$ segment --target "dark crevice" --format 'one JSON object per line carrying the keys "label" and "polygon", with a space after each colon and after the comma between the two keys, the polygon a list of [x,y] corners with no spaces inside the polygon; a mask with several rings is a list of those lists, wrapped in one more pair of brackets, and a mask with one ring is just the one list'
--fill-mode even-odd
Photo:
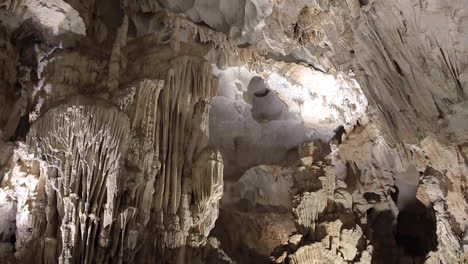
{"label": "dark crevice", "polygon": [[254,96],[257,97],[263,97],[267,96],[270,91],[269,89],[265,89],[262,91],[254,92]]}
{"label": "dark crevice", "polygon": [[26,136],[29,131],[30,127],[29,119],[29,115],[23,115],[20,119],[17,127],[14,134],[10,139],[12,141],[21,140],[25,140]]}
{"label": "dark crevice", "polygon": [[402,32],[401,34],[400,30],[397,30],[401,43],[404,44],[403,37],[402,36]]}
{"label": "dark crevice", "polygon": [[390,198],[394,201],[395,205],[396,204],[398,200],[399,190],[397,186],[393,187],[395,188],[394,191],[389,191]]}
{"label": "dark crevice", "polygon": [[365,192],[367,193],[363,193],[365,194],[363,195],[366,200],[367,201],[371,203],[377,203],[381,201],[380,195],[377,194],[373,192]]}
{"label": "dark crevice", "polygon": [[372,260],[372,264],[391,264],[396,263],[397,257],[393,252],[396,247],[396,244],[394,240],[394,235],[393,225],[394,219],[393,215],[390,210],[379,212],[372,208],[367,210],[367,215],[368,223],[371,232],[367,235],[371,243],[374,247],[374,250]]}
{"label": "dark crevice", "polygon": [[347,185],[350,190],[354,190],[356,187],[359,180],[357,175],[360,175],[360,171],[359,170],[355,164],[352,164],[348,161],[346,162],[347,176],[345,180],[345,181]]}
{"label": "dark crevice", "polygon": [[393,61],[394,65],[396,70],[400,76],[404,76],[403,72],[401,68],[398,63],[394,60]]}
{"label": "dark crevice", "polygon": [[435,213],[432,207],[427,208],[421,201],[417,200],[398,213],[396,221],[391,211],[389,210],[379,212],[372,208],[367,211],[368,224],[371,230],[367,235],[375,250],[373,256],[372,263],[377,264],[392,264],[401,263],[401,260],[411,258],[413,263],[418,264],[423,264],[429,251],[436,251],[438,246],[436,230],[436,222]]}
{"label": "dark crevice", "polygon": [[438,113],[438,117],[439,119],[443,119],[445,115],[440,107],[437,102],[437,99],[433,96],[432,96],[434,104],[436,108]]}
{"label": "dark crevice", "polygon": [[133,20],[134,19],[129,19],[128,22],[129,20],[128,27],[128,37],[129,39],[133,39],[137,37],[137,28]]}
{"label": "dark crevice", "polygon": [[199,26],[206,27],[214,31],[216,31],[216,29],[215,29],[209,25],[205,22],[203,21],[198,21],[200,22],[195,22],[194,24]]}
{"label": "dark crevice", "polygon": [[[417,257],[424,257],[431,251],[435,251],[437,248],[436,222],[434,210],[431,208],[426,208],[423,203],[418,200],[407,208],[399,212],[397,220],[396,233],[395,237],[397,242],[397,245],[402,248],[407,255]],[[423,261],[419,263],[425,263]]]}
{"label": "dark crevice", "polygon": [[236,46],[239,48],[244,48],[253,47],[253,45],[249,43],[242,43]]}
{"label": "dark crevice", "polygon": [[[230,210],[220,209],[220,213],[213,230],[212,234],[219,239],[223,248],[227,254],[229,256],[238,263],[242,263],[247,264],[252,263],[270,263],[268,256],[262,254],[255,249],[251,248],[244,240],[239,237],[240,234],[232,231],[244,225],[249,227],[249,236],[260,237],[260,233],[261,227],[257,225],[256,221],[246,216],[246,214],[230,212]],[[232,227],[233,225],[238,227]]]}
{"label": "dark crevice", "polygon": [[289,63],[295,63],[300,64],[298,63],[303,63],[317,71],[319,71],[323,73],[327,73],[328,72],[325,68],[320,65],[316,64],[312,64],[312,63],[303,59],[297,58],[292,55],[293,54],[283,55],[269,52],[265,55],[265,59],[271,59],[277,61]]}

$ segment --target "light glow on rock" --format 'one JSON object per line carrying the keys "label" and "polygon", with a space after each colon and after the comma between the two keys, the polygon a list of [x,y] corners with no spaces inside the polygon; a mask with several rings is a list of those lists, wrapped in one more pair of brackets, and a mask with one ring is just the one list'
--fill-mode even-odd
{"label": "light glow on rock", "polygon": [[[340,75],[336,78],[331,75],[324,74],[303,66],[277,63],[261,74],[263,80],[255,85],[260,87],[252,87],[251,81],[253,77],[260,75],[243,67],[234,67],[223,70],[214,69],[215,74],[219,79],[219,86],[218,95],[211,101],[210,124],[210,142],[222,151],[225,162],[227,175],[234,173],[234,169],[247,169],[258,164],[277,164],[287,159],[287,153],[302,143],[314,139],[329,140],[333,134],[333,129],[340,124],[352,124],[366,112],[367,102],[357,83]],[[256,97],[253,93],[270,89],[267,97]],[[278,113],[279,104],[284,104],[282,112]],[[275,112],[268,114],[269,109]],[[265,100],[266,104],[262,104],[261,100]],[[258,118],[259,112],[263,118]],[[278,107],[273,107],[272,102]]]}

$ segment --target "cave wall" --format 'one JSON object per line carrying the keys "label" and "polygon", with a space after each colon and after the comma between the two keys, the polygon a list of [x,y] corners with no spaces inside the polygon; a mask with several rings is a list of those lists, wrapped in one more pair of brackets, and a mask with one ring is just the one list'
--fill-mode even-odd
{"label": "cave wall", "polygon": [[[413,263],[457,263],[463,258],[468,217],[466,194],[468,167],[467,83],[466,28],[468,20],[465,1],[292,0],[288,1],[241,0],[145,1],[88,1],[64,0],[42,1],[0,1],[0,214],[0,260],[9,263],[232,263],[222,248],[242,263],[250,261],[275,261],[279,263]],[[260,76],[282,114],[260,119],[253,114],[259,105],[249,82],[253,76]],[[343,124],[348,132],[342,145],[326,145],[338,124]],[[429,241],[414,249],[405,245],[408,236]],[[421,228],[411,228],[411,218],[421,219]],[[407,169],[413,170],[411,184],[400,183],[409,181]]]}
{"label": "cave wall", "polygon": [[[122,12],[117,25],[104,17],[99,22],[86,20],[87,33],[82,20],[77,33],[68,20],[78,13],[65,2],[44,2],[39,7],[28,2],[4,3],[2,17],[11,24],[2,23],[3,58],[2,77],[2,143],[1,212],[8,217],[2,221],[2,254],[14,254],[19,263],[107,263],[114,262],[165,263],[184,262],[185,247],[194,247],[193,253],[201,258],[216,253],[216,241],[207,244],[207,238],[218,216],[218,205],[223,189],[223,161],[218,151],[208,145],[210,101],[217,91],[218,81],[212,74],[211,63],[203,58],[208,47],[188,41],[184,43],[164,40],[164,36],[172,37],[171,26],[160,25],[161,32],[147,35],[136,43],[129,39],[129,17]],[[89,32],[94,23],[107,28],[107,38]],[[188,52],[179,52],[181,44]],[[136,65],[145,65],[147,69],[139,69]],[[171,24],[170,17],[163,20]]]}

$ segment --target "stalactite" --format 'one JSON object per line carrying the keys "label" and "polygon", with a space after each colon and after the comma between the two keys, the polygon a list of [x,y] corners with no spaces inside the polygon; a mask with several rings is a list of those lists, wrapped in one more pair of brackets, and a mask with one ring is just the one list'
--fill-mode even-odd
{"label": "stalactite", "polygon": [[[145,79],[125,90],[131,95],[124,94],[118,100],[118,104],[130,118],[130,133],[125,161],[128,178],[124,185],[123,204],[137,209],[136,215],[126,228],[128,235],[141,238],[125,251],[126,259],[132,261],[137,250],[153,250],[151,254],[167,252],[164,248],[175,249],[192,242],[188,239],[189,233],[197,234],[197,247],[204,244],[218,213],[218,203],[222,193],[222,160],[220,154],[208,147],[208,130],[209,102],[216,92],[217,80],[211,76],[211,64],[194,57],[180,57],[172,61],[165,80],[155,80]],[[200,184],[205,181],[207,190],[202,200],[191,200],[193,189],[192,184]],[[155,233],[146,233],[148,228]]]}
{"label": "stalactite", "polygon": [[[96,248],[97,234],[106,230],[111,229],[117,214],[117,196],[121,189],[122,178],[121,171],[122,155],[126,149],[125,137],[129,130],[128,118],[115,108],[108,106],[86,104],[82,98],[76,98],[68,103],[60,105],[47,111],[32,127],[27,140],[32,152],[45,159],[49,170],[47,181],[50,187],[48,197],[56,196],[58,215],[60,226],[59,237],[55,238],[61,241],[59,263],[93,263],[95,255],[102,254],[103,248]],[[48,218],[52,218],[54,208],[50,208]],[[49,225],[53,224],[52,220]]]}
{"label": "stalactite", "polygon": [[[463,1],[379,1],[357,0],[335,1],[282,1],[225,0],[130,0],[108,1],[53,0],[0,0],[0,262],[53,264],[130,263],[231,263],[222,248],[241,263],[264,263],[269,258],[277,263],[460,263],[468,260],[468,221],[467,200],[468,150],[467,95],[468,73],[465,28],[468,16]],[[280,118],[252,118],[262,99],[248,89],[247,81],[257,74],[266,80],[271,94],[283,102]],[[327,131],[338,122],[349,132],[335,148],[314,139],[327,140]],[[227,193],[219,216],[220,198]],[[218,77],[223,87],[217,95]]]}
{"label": "stalactite", "polygon": [[[208,106],[207,102],[214,96],[217,84],[212,77],[208,77],[212,67],[206,62],[199,62],[188,57],[181,57],[172,62],[172,68],[169,72],[165,82],[165,86],[160,95],[160,102],[158,106],[158,113],[160,117],[157,126],[161,128],[161,146],[158,146],[161,165],[160,173],[156,182],[155,208],[158,213],[164,215],[159,221],[158,226],[164,227],[164,245],[170,248],[175,248],[184,245],[189,231],[188,221],[184,220],[187,214],[186,209],[181,209],[182,188],[185,182],[194,179],[190,169],[194,160],[208,144],[207,140],[208,134],[207,128],[208,124],[207,116]],[[217,177],[222,176],[222,171],[217,170]],[[208,174],[202,177],[210,177]]]}
{"label": "stalactite", "polygon": [[122,50],[125,45],[127,41],[128,26],[129,20],[128,16],[126,14],[123,18],[122,24],[118,30],[113,44],[112,51],[109,61],[108,78],[107,86],[108,86],[110,92],[111,92],[117,89],[119,85],[120,75],[123,71],[121,68],[122,64],[121,62],[123,57],[122,54]]}

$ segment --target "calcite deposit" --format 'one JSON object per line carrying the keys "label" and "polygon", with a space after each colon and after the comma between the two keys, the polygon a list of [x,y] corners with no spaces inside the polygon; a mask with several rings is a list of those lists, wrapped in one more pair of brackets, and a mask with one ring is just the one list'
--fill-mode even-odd
{"label": "calcite deposit", "polygon": [[121,263],[164,264],[272,263],[441,264],[468,263],[468,3],[464,0],[141,0],[0,0],[0,263],[89,264]]}

